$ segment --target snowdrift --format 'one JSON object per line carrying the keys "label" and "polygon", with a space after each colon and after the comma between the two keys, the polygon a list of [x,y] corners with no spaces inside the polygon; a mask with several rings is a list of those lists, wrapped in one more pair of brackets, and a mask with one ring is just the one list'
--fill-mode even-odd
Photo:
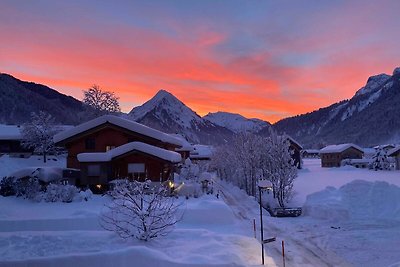
{"label": "snowdrift", "polygon": [[308,196],[304,205],[303,210],[304,214],[318,219],[335,220],[365,220],[369,219],[386,220],[396,220],[400,221],[400,187],[382,181],[370,182],[359,180],[355,180],[337,189],[333,187],[328,187],[324,190],[312,194]]}

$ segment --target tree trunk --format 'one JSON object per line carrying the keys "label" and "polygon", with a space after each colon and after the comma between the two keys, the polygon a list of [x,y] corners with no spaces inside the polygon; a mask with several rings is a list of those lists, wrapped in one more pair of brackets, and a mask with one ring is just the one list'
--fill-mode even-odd
{"label": "tree trunk", "polygon": [[43,160],[45,164],[46,162],[46,158],[47,160],[46,156],[46,152],[44,152],[43,155]]}

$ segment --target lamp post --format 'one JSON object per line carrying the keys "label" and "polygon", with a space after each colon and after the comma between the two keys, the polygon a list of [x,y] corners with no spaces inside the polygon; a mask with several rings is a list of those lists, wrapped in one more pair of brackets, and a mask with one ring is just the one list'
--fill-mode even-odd
{"label": "lamp post", "polygon": [[261,249],[262,261],[262,265],[264,265],[264,243],[275,241],[275,239],[264,240],[263,224],[263,220],[262,209],[263,211],[261,195],[262,194],[262,190],[272,188],[272,183],[266,180],[260,180],[258,183],[259,192],[259,196],[260,214],[260,218],[261,236],[261,243],[262,251]]}

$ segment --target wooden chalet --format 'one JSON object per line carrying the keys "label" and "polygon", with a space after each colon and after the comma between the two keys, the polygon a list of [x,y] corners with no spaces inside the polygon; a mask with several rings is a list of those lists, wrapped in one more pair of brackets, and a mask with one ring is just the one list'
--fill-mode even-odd
{"label": "wooden chalet", "polygon": [[398,146],[388,151],[388,156],[390,157],[394,157],[396,162],[396,170],[400,170],[400,146]]}
{"label": "wooden chalet", "polygon": [[205,145],[195,144],[197,145],[193,145],[193,151],[191,151],[190,156],[190,160],[193,162],[205,161],[209,161],[211,160],[213,148],[211,146]]}
{"label": "wooden chalet", "polygon": [[337,145],[330,145],[320,150],[321,164],[322,167],[340,167],[341,165],[342,160],[347,159],[362,159],[363,155],[363,149],[358,146],[354,144],[341,144]]}
{"label": "wooden chalet", "polygon": [[302,161],[301,152],[303,148],[300,144],[300,143],[295,140],[292,137],[288,136],[287,137],[290,144],[289,149],[293,151],[292,158],[294,162],[294,165],[299,169],[303,168],[302,167]]}
{"label": "wooden chalet", "polygon": [[0,125],[0,154],[7,154],[13,157],[17,157],[24,158],[29,157],[33,154],[33,149],[24,148],[21,144],[22,141],[21,128],[19,125]]}
{"label": "wooden chalet", "polygon": [[175,164],[181,162],[181,155],[174,151],[182,146],[180,140],[172,136],[141,124],[115,116],[110,115],[106,115],[79,125],[69,130],[59,133],[54,138],[56,145],[65,147],[68,152],[67,161],[67,168],[81,169],[81,178],[77,181],[77,185],[84,186],[88,185],[92,187],[95,185],[99,187],[107,185],[110,180],[121,178],[144,179],[149,179],[153,181],[164,181],[170,178],[171,173]]}

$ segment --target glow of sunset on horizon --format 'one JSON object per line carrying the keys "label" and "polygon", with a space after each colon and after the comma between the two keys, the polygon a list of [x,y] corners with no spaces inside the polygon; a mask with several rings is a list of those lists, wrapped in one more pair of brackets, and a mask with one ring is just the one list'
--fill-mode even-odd
{"label": "glow of sunset on horizon", "polygon": [[400,8],[400,1],[116,1],[4,1],[0,5],[0,72],[7,73],[20,79],[44,84],[61,92],[79,99],[83,97],[82,91],[95,84],[114,92],[119,96],[123,111],[127,112],[151,98],[158,90],[164,89],[172,93],[200,115],[218,111],[225,111],[274,122],[280,119],[311,111],[351,97],[365,84],[369,76],[381,73],[391,74],[394,68],[400,66],[400,41],[398,12]]}

